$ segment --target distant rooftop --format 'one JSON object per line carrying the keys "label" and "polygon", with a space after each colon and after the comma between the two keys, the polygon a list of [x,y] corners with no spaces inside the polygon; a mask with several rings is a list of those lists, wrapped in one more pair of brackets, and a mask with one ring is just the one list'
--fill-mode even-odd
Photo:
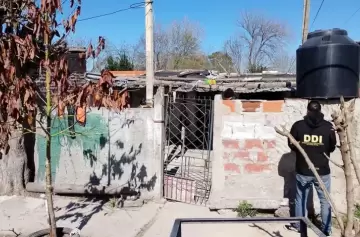
{"label": "distant rooftop", "polygon": [[77,53],[75,52],[81,53],[85,53],[86,52],[86,48],[84,47],[69,47],[68,50],[70,52]]}
{"label": "distant rooftop", "polygon": [[111,74],[115,77],[134,77],[141,76],[146,74],[146,71],[110,71]]}

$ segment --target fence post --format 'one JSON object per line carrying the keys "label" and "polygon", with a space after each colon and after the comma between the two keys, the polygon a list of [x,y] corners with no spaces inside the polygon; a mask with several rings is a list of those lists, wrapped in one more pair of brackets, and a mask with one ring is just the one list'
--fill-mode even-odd
{"label": "fence post", "polygon": [[164,114],[165,106],[164,91],[164,87],[160,86],[162,87],[158,87],[157,91],[154,98],[154,115],[153,120],[154,142],[154,161],[153,165],[157,175],[158,181],[156,187],[159,190],[156,190],[157,196],[159,199],[163,198],[164,168],[163,169],[164,161],[164,153],[165,149],[164,145],[165,137],[165,112]]}

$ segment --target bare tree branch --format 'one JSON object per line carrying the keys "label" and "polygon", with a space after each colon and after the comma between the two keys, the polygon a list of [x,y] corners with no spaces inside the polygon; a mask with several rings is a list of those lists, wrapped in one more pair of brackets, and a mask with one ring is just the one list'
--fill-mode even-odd
{"label": "bare tree branch", "polygon": [[340,149],[344,165],[344,170],[346,186],[346,194],[347,214],[346,218],[347,220],[345,228],[342,232],[342,236],[348,237],[352,236],[352,233],[354,225],[354,212],[355,208],[354,191],[354,187],[352,174],[351,159],[349,149],[349,142],[346,131],[347,126],[345,117],[345,113],[347,113],[344,103],[344,99],[341,97],[341,104],[339,112],[335,112],[331,115],[333,119],[334,124],[338,134],[340,143]]}
{"label": "bare tree branch", "polygon": [[326,158],[332,163],[336,166],[342,169],[344,169],[344,165],[339,164],[334,161],[331,159],[330,158],[326,153],[323,153]]}
{"label": "bare tree branch", "polygon": [[271,68],[274,70],[284,73],[295,73],[296,69],[296,65],[295,60],[296,62],[296,57],[294,56],[290,56],[289,53],[288,53],[283,50],[277,50],[279,51],[275,54],[274,55],[271,62]]}
{"label": "bare tree branch", "polygon": [[225,52],[223,52],[217,51],[208,56],[208,58],[210,62],[212,65],[212,69],[217,70],[221,72],[226,72],[224,73],[230,74],[230,72],[232,72],[233,65],[232,58]]}
{"label": "bare tree branch", "polygon": [[17,237],[21,235],[23,233],[19,232],[16,232],[14,228],[10,229],[4,229],[6,230],[2,229],[0,230],[6,232],[11,232]]}
{"label": "bare tree branch", "polygon": [[262,15],[248,12],[244,12],[241,17],[237,24],[243,32],[241,38],[244,43],[246,49],[247,61],[248,65],[263,66],[269,63],[272,59],[277,50],[284,46],[284,41],[288,35],[287,29],[284,24],[271,19],[266,18]]}
{"label": "bare tree branch", "polygon": [[241,74],[242,65],[243,53],[243,48],[244,46],[240,39],[235,37],[236,38],[231,38],[225,42],[224,47],[224,51],[231,57],[233,64],[233,69],[239,74]]}
{"label": "bare tree branch", "polygon": [[199,25],[195,23],[190,21],[186,18],[179,22],[177,21],[173,22],[170,29],[169,28],[171,53],[173,58],[173,65],[174,69],[180,68],[180,64],[183,59],[192,55],[199,53],[200,49],[200,43],[201,43],[200,39],[202,35],[202,30]]}
{"label": "bare tree branch", "polygon": [[170,59],[170,41],[168,33],[161,25],[157,25],[155,33],[154,31],[154,40],[155,60],[155,65],[156,69],[167,69]]}
{"label": "bare tree branch", "polygon": [[356,160],[356,154],[353,147],[352,142],[353,141],[351,133],[349,127],[350,122],[350,118],[347,113],[351,114],[353,113],[355,105],[355,100],[353,99],[350,103],[350,104],[346,109],[345,104],[345,102],[343,97],[341,97],[341,109],[345,110],[344,113],[344,117],[345,123],[344,125],[348,142],[349,149],[351,162],[352,162],[355,172],[359,185],[360,183],[360,168]]}
{"label": "bare tree branch", "polygon": [[[180,21],[175,21],[170,25],[166,27],[159,25],[155,25],[154,32],[154,61],[156,70],[173,69],[177,69],[182,68],[183,64],[192,64],[200,56],[205,56],[200,53],[200,48],[202,33],[202,28],[197,24],[185,18]],[[138,62],[145,60],[145,37],[142,35],[137,46],[136,58]]]}

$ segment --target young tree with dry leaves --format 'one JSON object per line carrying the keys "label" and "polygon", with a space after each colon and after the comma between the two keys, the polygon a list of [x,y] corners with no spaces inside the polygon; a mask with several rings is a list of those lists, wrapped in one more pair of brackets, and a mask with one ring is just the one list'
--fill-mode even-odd
{"label": "young tree with dry leaves", "polygon": [[[60,134],[51,134],[51,124],[54,113],[62,115],[66,106],[71,106],[82,109],[89,105],[88,98],[92,96],[96,105],[116,109],[116,105],[111,98],[112,76],[109,72],[104,71],[98,83],[88,83],[81,86],[70,83],[66,57],[67,51],[66,38],[70,33],[75,31],[75,26],[81,11],[81,0],[70,0],[70,7],[73,11],[72,15],[61,23],[57,22],[57,16],[62,13],[62,0],[3,0],[0,9],[0,16],[2,28],[0,32],[0,146],[2,159],[0,161],[0,193],[22,193],[29,178],[25,149],[27,136],[35,134],[38,129],[42,130],[46,137],[46,160],[45,164],[46,178],[46,193],[51,231],[50,236],[56,236],[56,225],[53,207],[53,192],[51,172],[51,139]],[[78,55],[86,57],[96,57],[106,45],[103,37],[99,37],[98,45],[94,47],[90,44],[86,55]],[[45,70],[45,94],[42,86],[41,75]],[[40,79],[41,83],[35,83]],[[67,128],[64,133],[71,128]]]}

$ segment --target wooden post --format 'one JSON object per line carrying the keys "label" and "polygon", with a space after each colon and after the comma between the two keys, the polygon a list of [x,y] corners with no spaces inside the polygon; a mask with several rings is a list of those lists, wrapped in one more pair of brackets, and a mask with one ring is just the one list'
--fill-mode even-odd
{"label": "wooden post", "polygon": [[153,98],[154,76],[154,40],[153,19],[153,1],[151,0],[146,0],[145,3],[145,26],[146,48],[146,103],[148,107],[153,107]]}
{"label": "wooden post", "polygon": [[310,0],[304,0],[303,11],[303,15],[302,32],[302,43],[304,43],[306,41],[308,33],[309,28],[309,24],[310,6]]}

